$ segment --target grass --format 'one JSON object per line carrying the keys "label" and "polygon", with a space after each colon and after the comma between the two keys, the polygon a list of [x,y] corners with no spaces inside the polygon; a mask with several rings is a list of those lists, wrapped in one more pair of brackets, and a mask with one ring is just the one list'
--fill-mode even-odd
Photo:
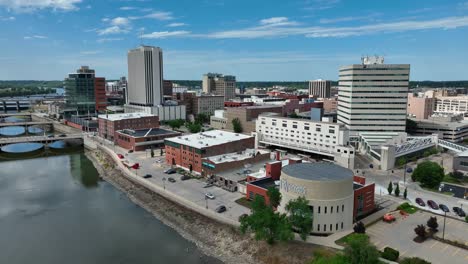
{"label": "grass", "polygon": [[345,246],[352,240],[357,238],[355,237],[364,236],[368,237],[367,234],[361,234],[351,233],[335,241],[335,243],[342,246]]}
{"label": "grass", "polygon": [[418,211],[418,208],[415,207],[406,202],[402,204],[397,207],[398,210],[402,210],[407,213],[409,214],[413,214]]}
{"label": "grass", "polygon": [[244,197],[237,199],[235,202],[238,204],[248,208],[251,209],[251,201],[246,198],[247,197]]}
{"label": "grass", "polygon": [[463,181],[460,180],[448,174],[444,176],[443,181],[444,182],[452,183],[457,184],[463,184]]}

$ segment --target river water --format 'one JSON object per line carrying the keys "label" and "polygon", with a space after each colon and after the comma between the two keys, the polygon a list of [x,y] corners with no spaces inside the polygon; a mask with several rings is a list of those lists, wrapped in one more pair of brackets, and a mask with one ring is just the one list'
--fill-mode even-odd
{"label": "river water", "polygon": [[205,256],[193,243],[186,240],[176,232],[133,203],[121,192],[106,182],[100,181],[98,173],[91,162],[81,153],[31,159],[0,162],[0,263],[18,264],[29,263],[41,264],[108,263],[114,264],[123,263],[135,264],[156,263],[222,263],[218,260]]}

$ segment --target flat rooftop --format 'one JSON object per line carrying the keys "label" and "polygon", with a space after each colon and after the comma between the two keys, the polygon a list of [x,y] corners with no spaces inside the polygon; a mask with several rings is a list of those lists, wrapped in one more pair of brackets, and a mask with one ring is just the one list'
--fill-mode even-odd
{"label": "flat rooftop", "polygon": [[248,136],[243,134],[229,132],[221,130],[212,130],[208,131],[194,134],[180,136],[166,139],[168,141],[179,144],[199,149],[215,146],[250,138],[254,138],[252,136]]}
{"label": "flat rooftop", "polygon": [[208,160],[216,164],[219,164],[227,162],[239,161],[249,159],[254,157],[257,153],[262,154],[270,153],[269,151],[263,150],[247,149],[239,153],[237,152],[220,155],[215,156],[211,156],[203,159]]}
{"label": "flat rooftop", "polygon": [[116,121],[128,119],[132,119],[144,117],[151,117],[156,115],[154,115],[142,112],[137,112],[135,113],[125,113],[111,114],[105,115],[107,114],[98,115],[98,118],[104,119],[110,121]]}
{"label": "flat rooftop", "polygon": [[271,160],[263,160],[265,161],[260,161],[256,163],[250,163],[241,168],[238,168],[220,172],[215,174],[218,176],[237,182],[245,180],[247,176],[251,176],[253,172],[257,172],[265,168],[266,163],[271,162]]}
{"label": "flat rooftop", "polygon": [[284,166],[281,171],[289,176],[297,178],[306,180],[319,181],[339,181],[353,178],[353,172],[346,168],[336,165],[332,163],[322,162],[317,163],[300,163]]}
{"label": "flat rooftop", "polygon": [[277,187],[274,180],[271,178],[264,178],[266,179],[262,179],[250,182],[249,184],[251,184],[259,187],[265,189],[267,189],[271,187]]}
{"label": "flat rooftop", "polygon": [[153,128],[151,129],[146,129],[134,130],[128,129],[118,130],[117,132],[130,136],[137,138],[138,137],[150,136],[163,135],[172,135],[179,132],[176,132],[171,130],[167,130],[159,128]]}

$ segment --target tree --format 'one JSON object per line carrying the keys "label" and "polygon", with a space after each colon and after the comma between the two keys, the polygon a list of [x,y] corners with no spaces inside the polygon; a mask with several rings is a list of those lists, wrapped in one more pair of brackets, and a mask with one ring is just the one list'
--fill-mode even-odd
{"label": "tree", "polygon": [[285,241],[293,239],[294,236],[292,231],[292,227],[288,220],[287,216],[273,211],[271,207],[265,205],[265,202],[262,196],[256,196],[252,204],[252,214],[245,216],[240,219],[240,228],[242,233],[249,231],[255,233],[255,239],[268,241],[266,243],[272,244],[277,241]]}
{"label": "tree", "polygon": [[414,230],[414,231],[417,235],[419,238],[424,239],[426,238],[426,229],[424,225],[418,225]]}
{"label": "tree", "polygon": [[291,118],[298,118],[298,116],[296,112],[292,112],[289,116]]}
{"label": "tree", "polygon": [[151,147],[151,157],[153,158],[155,155],[153,147]]}
{"label": "tree", "polygon": [[431,264],[431,263],[420,258],[416,257],[412,257],[410,258],[404,258],[401,262],[400,260],[400,264]]}
{"label": "tree", "polygon": [[390,180],[388,187],[387,188],[389,194],[390,196],[393,190],[393,184]]}
{"label": "tree", "polygon": [[267,190],[267,195],[269,198],[270,204],[273,208],[277,208],[279,205],[281,201],[282,197],[280,191],[275,187],[269,187]]}
{"label": "tree", "polygon": [[305,241],[310,233],[312,229],[313,220],[313,216],[311,211],[307,199],[301,196],[296,199],[291,200],[286,204],[285,208],[288,213],[289,221],[294,229],[299,233],[300,237]]}
{"label": "tree", "polygon": [[235,133],[242,133],[243,131],[242,125],[239,119],[238,118],[234,118],[232,121],[233,129]]}
{"label": "tree", "polygon": [[200,113],[196,116],[195,121],[195,123],[203,124],[208,122],[210,119],[208,115],[204,113]]}
{"label": "tree", "polygon": [[201,131],[202,127],[199,123],[187,123],[186,126],[190,133],[197,133]]}
{"label": "tree", "polygon": [[411,133],[413,131],[417,129],[417,123],[414,121],[410,119],[406,119],[406,131],[407,133]]}
{"label": "tree", "polygon": [[411,176],[412,180],[420,182],[422,187],[432,188],[436,188],[444,178],[444,169],[438,164],[434,162],[428,161],[424,161],[418,165],[414,171]]}
{"label": "tree", "polygon": [[184,124],[184,120],[180,119],[176,119],[178,120],[171,120],[166,123],[172,128],[170,129],[173,129],[174,130],[179,128]]}
{"label": "tree", "polygon": [[366,229],[364,224],[360,221],[358,222],[357,222],[353,228],[355,233],[361,234],[365,234]]}
{"label": "tree", "polygon": [[432,230],[430,231],[436,232],[438,231],[438,227],[437,218],[435,217],[430,217],[428,221],[427,222],[427,226]]}
{"label": "tree", "polygon": [[405,188],[403,195],[404,199],[407,199],[407,188]]}
{"label": "tree", "polygon": [[399,185],[398,183],[394,192],[395,196],[399,197],[400,192]]}
{"label": "tree", "polygon": [[350,264],[371,264],[380,263],[379,259],[380,255],[378,251],[375,246],[374,246],[369,243],[369,239],[366,235],[360,234],[354,234],[352,239],[348,239],[348,242],[344,250],[345,256]]}

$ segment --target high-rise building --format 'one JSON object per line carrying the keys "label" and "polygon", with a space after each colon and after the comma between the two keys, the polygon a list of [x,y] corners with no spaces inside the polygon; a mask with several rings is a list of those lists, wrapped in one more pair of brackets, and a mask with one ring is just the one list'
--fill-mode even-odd
{"label": "high-rise building", "polygon": [[203,92],[207,94],[223,95],[226,101],[228,101],[235,98],[236,79],[235,76],[218,74],[219,73],[208,73],[203,75],[203,80],[202,84]]}
{"label": "high-rise building", "polygon": [[126,103],[124,107],[126,113],[137,112],[143,112],[157,115],[161,121],[180,119],[186,119],[186,108],[182,105],[178,105],[174,102],[168,103],[164,103],[163,84],[163,64],[162,49],[158,47],[146,46],[141,46],[128,52],[128,78],[127,89],[125,89],[125,97]]}
{"label": "high-rise building", "polygon": [[314,96],[320,98],[330,98],[331,96],[331,81],[319,79],[317,80],[313,80],[309,81],[309,95]]}
{"label": "high-rise building", "polygon": [[376,57],[362,57],[362,64],[357,64],[341,67],[339,71],[338,114],[338,122],[344,124],[350,131],[352,135],[362,132],[404,132],[406,124],[407,102],[410,68],[410,64],[384,64],[383,57]]}
{"label": "high-rise building", "polygon": [[87,66],[82,66],[74,73],[70,73],[66,79],[65,77],[64,83],[66,107],[68,109],[72,109],[80,114],[93,114],[97,111],[105,110],[107,104],[106,100],[105,85],[105,78],[95,77],[95,71]]}
{"label": "high-rise building", "polygon": [[127,104],[131,105],[140,106],[151,107],[163,104],[163,64],[162,49],[158,47],[146,46],[140,46],[142,47],[128,51],[128,79]]}
{"label": "high-rise building", "polygon": [[424,93],[414,94],[409,92],[408,97],[408,106],[407,110],[408,112],[408,116],[413,117],[417,119],[427,119],[432,115],[434,106],[434,98],[424,96]]}

